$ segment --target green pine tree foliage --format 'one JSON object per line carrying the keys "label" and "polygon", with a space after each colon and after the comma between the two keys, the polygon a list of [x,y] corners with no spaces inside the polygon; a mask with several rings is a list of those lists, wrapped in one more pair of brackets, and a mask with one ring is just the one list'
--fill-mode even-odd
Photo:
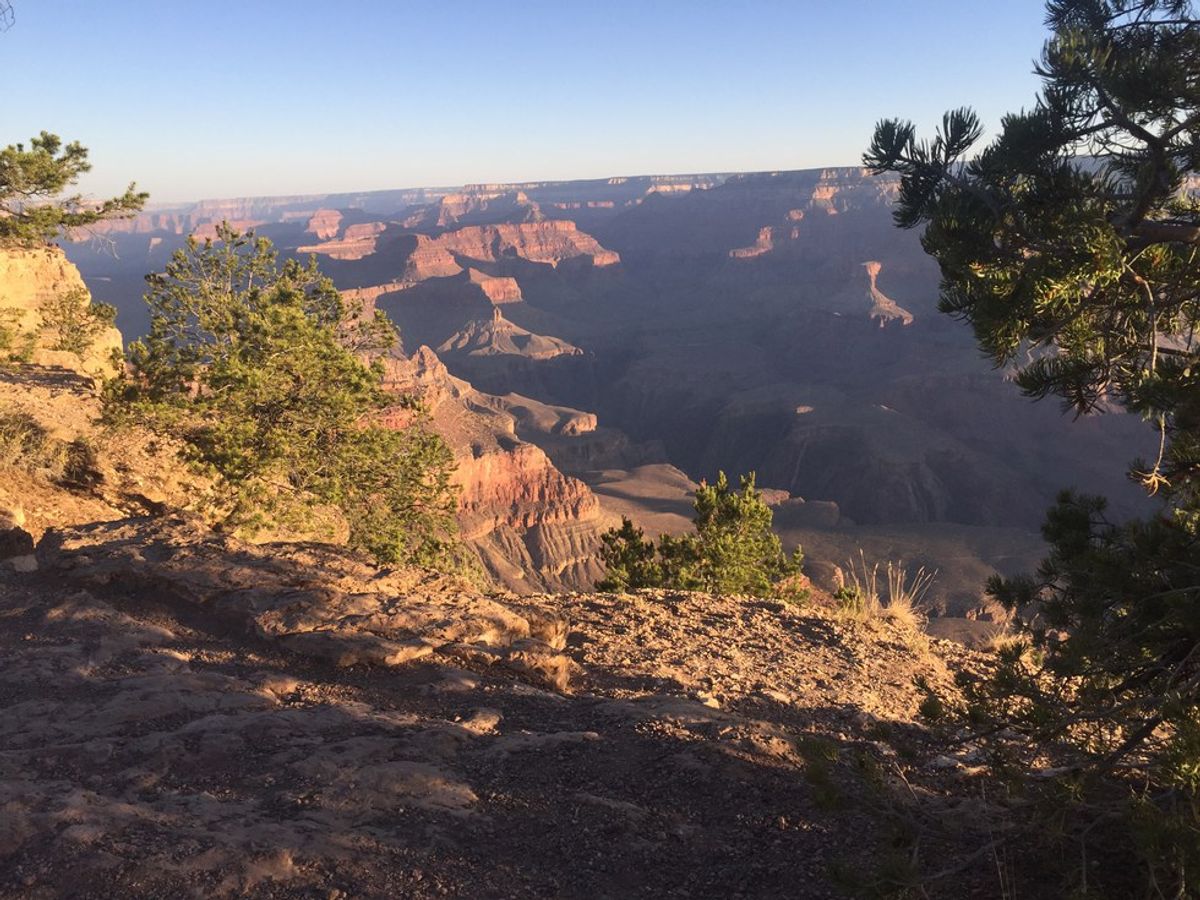
{"label": "green pine tree foliage", "polygon": [[[1037,69],[1044,86],[1033,109],[1005,116],[999,136],[976,153],[983,127],[969,108],[949,112],[932,141],[919,141],[909,121],[880,122],[863,162],[875,172],[896,172],[901,178],[895,221],[902,227],[924,226],[923,247],[941,266],[941,309],[969,323],[981,348],[999,365],[1015,365],[1018,385],[1033,398],[1054,396],[1079,415],[1117,406],[1142,416],[1157,433],[1157,458],[1133,463],[1131,474],[1162,501],[1161,513],[1148,520],[1114,524],[1105,518],[1103,500],[1067,493],[1050,512],[1043,532],[1052,550],[1037,575],[991,582],[991,594],[1019,613],[1023,642],[1005,652],[994,678],[972,687],[973,713],[1002,735],[1024,734],[1030,754],[1050,750],[1075,773],[1110,786],[1118,773],[1138,775],[1126,784],[1136,800],[1139,841],[1156,895],[1185,895],[1200,875],[1200,394],[1200,180],[1200,22],[1186,0],[1055,0],[1047,4],[1048,39]],[[1090,796],[1076,805],[1091,829],[1113,810]]]}
{"label": "green pine tree foliage", "polygon": [[694,532],[678,536],[663,535],[656,546],[628,519],[602,536],[601,559],[607,574],[596,586],[597,590],[618,591],[649,587],[704,591],[724,595],[785,596],[800,600],[793,583],[800,572],[803,556],[798,548],[791,558],[784,552],[779,538],[772,529],[773,514],[756,488],[754,472],[740,478],[740,490],[733,489],[722,471],[713,485],[702,483],[694,496]]}
{"label": "green pine tree foliage", "polygon": [[129,346],[129,374],[109,386],[106,411],[111,422],[136,421],[181,439],[188,458],[218,478],[221,517],[227,526],[252,530],[282,525],[305,528],[322,505],[338,507],[349,524],[351,545],[366,550],[381,562],[457,568],[460,555],[455,536],[455,494],[451,487],[452,455],[445,443],[420,422],[398,431],[372,425],[376,412],[401,401],[381,390],[379,368],[365,364],[359,353],[384,350],[395,335],[385,318],[366,319],[345,307],[337,290],[311,259],[306,266],[290,259],[281,265],[269,241],[222,226],[215,241],[189,241],[159,274],[149,276],[150,334]]}
{"label": "green pine tree foliage", "polygon": [[0,246],[30,247],[45,244],[67,229],[84,228],[107,219],[129,217],[143,208],[148,196],[131,183],[124,194],[97,203],[85,201],[82,195],[62,196],[63,192],[75,185],[79,177],[91,169],[86,148],[78,142],[65,143],[56,135],[44,131],[29,142],[28,148],[22,143],[10,145],[0,151]]}
{"label": "green pine tree foliage", "polygon": [[740,490],[732,489],[724,472],[719,472],[715,484],[702,483],[694,498],[697,563],[687,573],[707,592],[719,594],[744,594],[767,596],[774,592],[775,586],[799,572],[802,560],[799,550],[791,559],[784,552],[779,538],[772,529],[773,513],[757,489],[753,472],[740,478]]}
{"label": "green pine tree foliage", "polygon": [[594,585],[598,591],[617,592],[663,586],[663,574],[654,543],[645,537],[642,529],[635,526],[630,519],[623,517],[621,526],[609,530],[601,536],[602,545],[599,557],[605,569],[605,576]]}

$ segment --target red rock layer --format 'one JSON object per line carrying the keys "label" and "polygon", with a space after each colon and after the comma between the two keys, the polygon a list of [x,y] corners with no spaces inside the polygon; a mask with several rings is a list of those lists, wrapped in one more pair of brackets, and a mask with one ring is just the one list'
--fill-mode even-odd
{"label": "red rock layer", "polygon": [[471,283],[478,285],[489,301],[495,304],[515,303],[523,300],[520,288],[515,278],[491,276],[471,267],[468,271],[468,276]]}
{"label": "red rock layer", "polygon": [[[520,591],[588,587],[599,574],[595,561],[600,533],[612,523],[587,484],[561,473],[541,449],[516,437],[514,414],[506,410],[505,399],[480,393],[463,380],[452,377],[433,351],[423,346],[409,358],[385,360],[385,388],[397,393],[416,393],[423,401],[434,429],[445,438],[455,453],[456,467],[452,480],[461,490],[458,518],[463,538],[474,548],[493,577],[507,588]],[[403,428],[412,421],[412,412],[399,407],[384,412],[384,423]]]}
{"label": "red rock layer", "polygon": [[599,267],[613,265],[619,262],[618,254],[604,248],[590,235],[577,229],[573,222],[564,220],[464,227],[438,236],[417,235],[417,246],[410,256],[405,275],[406,281],[420,281],[429,278],[455,275],[463,270],[456,258],[485,262],[494,262],[507,257],[516,257],[532,262],[557,266],[562,260],[584,256],[590,257],[593,265]]}

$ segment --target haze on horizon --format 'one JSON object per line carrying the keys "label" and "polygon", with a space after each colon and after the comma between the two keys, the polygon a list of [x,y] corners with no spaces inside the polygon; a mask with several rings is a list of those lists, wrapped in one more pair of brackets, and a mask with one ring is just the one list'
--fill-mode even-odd
{"label": "haze on horizon", "polygon": [[1042,0],[989,4],[872,2],[851,13],[816,2],[620,2],[582,6],[535,0],[512,9],[475,1],[416,5],[368,0],[344,3],[181,4],[131,0],[12,0],[17,22],[0,36],[0,57],[28,83],[6,96],[6,145],[46,129],[89,146],[95,169],[81,187],[90,194],[111,194],[135,179],[156,203],[215,197],[316,193],[472,183],[596,178],[621,175],[792,169],[856,164],[878,118],[910,117],[927,130],[947,108],[971,104],[993,130],[1004,113],[1032,104],[1038,85],[1031,66],[1044,38]]}

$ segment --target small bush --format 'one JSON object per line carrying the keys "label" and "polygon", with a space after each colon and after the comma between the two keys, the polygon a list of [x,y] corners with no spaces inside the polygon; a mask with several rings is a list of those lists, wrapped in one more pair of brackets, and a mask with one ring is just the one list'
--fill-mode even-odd
{"label": "small bush", "polygon": [[96,449],[87,438],[77,437],[65,446],[62,471],[60,479],[65,484],[76,487],[92,487],[104,480],[98,469]]}
{"label": "small bush", "polygon": [[772,528],[773,514],[756,487],[754,472],[740,478],[740,490],[732,488],[722,471],[713,485],[702,483],[696,492],[694,502],[694,532],[678,536],[663,535],[656,546],[628,519],[623,519],[622,526],[603,535],[599,558],[607,573],[596,585],[598,590],[618,591],[649,587],[704,591],[715,594],[777,597],[790,602],[801,602],[808,597],[807,581],[801,576],[802,553],[799,547],[789,558]]}
{"label": "small bush", "polygon": [[[928,572],[923,566],[910,575],[902,562],[888,561],[881,567],[879,562],[867,563],[864,552],[860,549],[857,561],[851,558],[845,570],[845,583],[833,594],[839,610],[849,617],[857,620],[886,619],[906,630],[918,632],[923,630],[928,619],[924,599],[936,576],[936,572]],[[880,590],[886,591],[886,603]]]}
{"label": "small bush", "polygon": [[51,350],[69,352],[82,359],[93,347],[97,338],[107,329],[113,326],[117,312],[115,307],[104,303],[92,303],[88,292],[82,288],[75,288],[52,298],[40,308],[40,332],[51,339],[48,345]]}
{"label": "small bush", "polygon": [[36,336],[32,333],[24,331],[20,326],[20,314],[15,310],[0,310],[0,364],[18,363],[29,362],[35,346]]}

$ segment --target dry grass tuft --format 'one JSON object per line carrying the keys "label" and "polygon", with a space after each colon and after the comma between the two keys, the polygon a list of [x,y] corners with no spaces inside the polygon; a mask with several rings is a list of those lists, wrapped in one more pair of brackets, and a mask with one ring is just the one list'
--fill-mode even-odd
{"label": "dry grass tuft", "polygon": [[1027,649],[1027,642],[1024,636],[1012,631],[1009,623],[1000,622],[994,624],[983,638],[979,645],[982,650],[997,654],[1019,652]]}
{"label": "dry grass tuft", "polygon": [[835,596],[843,613],[853,619],[864,621],[875,619],[886,620],[900,628],[915,633],[923,632],[928,615],[924,599],[937,574],[921,567],[910,575],[902,562],[888,561],[882,565],[878,562],[868,563],[861,548],[857,559],[849,560],[845,570],[845,583]]}

